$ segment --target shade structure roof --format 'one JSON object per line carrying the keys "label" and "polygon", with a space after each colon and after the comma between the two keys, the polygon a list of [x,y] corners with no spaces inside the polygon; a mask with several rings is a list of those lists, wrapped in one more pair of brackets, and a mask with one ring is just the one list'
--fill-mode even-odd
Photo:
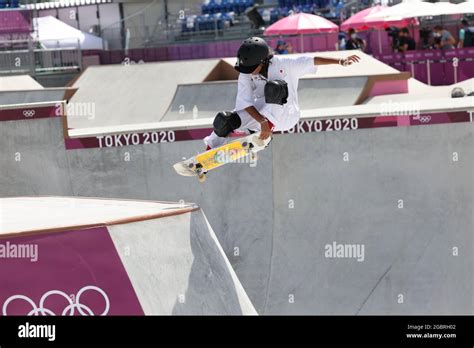
{"label": "shade structure roof", "polygon": [[265,30],[264,35],[268,36],[277,35],[289,35],[310,34],[321,33],[336,32],[340,29],[337,25],[322,17],[305,13],[298,13],[286,17],[274,23]]}
{"label": "shade structure roof", "polygon": [[345,31],[350,28],[354,28],[356,30],[381,29],[386,28],[392,26],[400,27],[407,26],[414,21],[411,19],[399,17],[373,18],[367,18],[374,14],[379,13],[387,9],[389,7],[378,5],[363,10],[355,14],[348,19],[342,23],[340,28]]}
{"label": "shade structure roof", "polygon": [[384,18],[391,17],[409,18],[431,16],[462,14],[474,13],[474,0],[469,0],[459,4],[452,4],[447,2],[431,3],[419,0],[404,0],[402,3],[389,7],[382,11],[369,15],[368,19]]}

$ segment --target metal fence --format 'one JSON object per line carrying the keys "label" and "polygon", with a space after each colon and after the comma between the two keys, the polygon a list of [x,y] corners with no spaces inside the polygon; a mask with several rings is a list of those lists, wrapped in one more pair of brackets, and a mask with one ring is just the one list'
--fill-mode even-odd
{"label": "metal fence", "polygon": [[19,45],[25,47],[22,49],[4,49],[0,51],[0,75],[26,74],[35,75],[44,74],[54,72],[79,71],[82,69],[82,54],[81,49],[76,47],[64,48],[41,48],[38,42],[33,41],[11,42],[9,42],[12,46]]}
{"label": "metal fence", "polygon": [[195,30],[183,31],[181,25],[175,24],[167,26],[163,23],[152,26],[136,26],[121,28],[106,28],[102,30],[101,35],[107,43],[106,48],[111,50],[156,47],[179,43],[192,43],[241,39],[250,35],[261,34],[263,30],[252,29],[249,21],[242,21],[232,26],[219,26],[216,21],[214,28],[207,30]]}

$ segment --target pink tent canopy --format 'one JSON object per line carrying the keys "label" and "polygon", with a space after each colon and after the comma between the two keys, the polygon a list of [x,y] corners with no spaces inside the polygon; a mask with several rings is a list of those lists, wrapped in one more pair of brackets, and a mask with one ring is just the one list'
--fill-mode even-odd
{"label": "pink tent canopy", "polygon": [[305,13],[300,13],[288,16],[274,23],[265,30],[264,35],[268,36],[277,35],[297,35],[321,33],[336,32],[339,30],[338,26],[322,17]]}
{"label": "pink tent canopy", "polygon": [[378,5],[373,7],[363,10],[357,13],[341,24],[341,30],[346,31],[350,28],[361,31],[371,29],[384,29],[392,26],[399,27],[403,27],[407,26],[411,24],[417,24],[416,20],[395,17],[379,18],[367,19],[367,17],[374,14],[383,11],[388,7]]}

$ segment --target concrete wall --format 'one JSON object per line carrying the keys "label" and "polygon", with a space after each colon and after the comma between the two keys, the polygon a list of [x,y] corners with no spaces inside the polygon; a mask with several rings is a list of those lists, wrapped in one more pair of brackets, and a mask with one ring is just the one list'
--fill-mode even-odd
{"label": "concrete wall", "polygon": [[[203,208],[240,280],[258,312],[266,314],[473,314],[473,213],[473,124],[469,123],[285,135],[275,136],[270,148],[260,153],[257,166],[253,169],[247,164],[228,165],[210,174],[205,184],[175,174],[171,166],[182,158],[203,150],[203,142],[195,141],[103,149],[64,150],[61,119],[45,119],[34,121],[2,122],[0,129],[0,168],[0,196],[36,195],[69,195],[185,201],[195,202]],[[364,259],[360,262],[353,258],[328,258],[325,247],[334,243],[364,245]],[[459,161],[453,161],[453,153],[457,153]],[[22,161],[14,161],[19,152]],[[349,162],[343,158],[347,151]]]}

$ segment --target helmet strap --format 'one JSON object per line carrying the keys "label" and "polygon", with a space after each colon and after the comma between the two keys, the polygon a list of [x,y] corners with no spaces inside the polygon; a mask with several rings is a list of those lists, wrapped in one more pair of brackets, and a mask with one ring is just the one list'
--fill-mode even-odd
{"label": "helmet strap", "polygon": [[262,68],[260,74],[266,78],[268,78],[268,72],[269,66],[271,63],[271,59],[273,56],[274,55],[270,55],[262,61]]}

